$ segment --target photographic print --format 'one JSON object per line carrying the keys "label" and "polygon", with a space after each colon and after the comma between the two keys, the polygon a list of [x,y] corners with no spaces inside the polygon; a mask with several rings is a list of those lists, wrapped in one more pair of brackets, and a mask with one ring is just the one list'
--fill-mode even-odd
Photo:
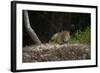
{"label": "photographic print", "polygon": [[12,1],[12,22],[11,26],[12,30],[11,29],[12,38],[12,42],[11,40],[12,45],[11,52],[12,59],[11,64],[12,71],[29,71],[42,70],[59,69],[72,68],[91,67],[96,67],[97,65],[97,35],[96,37],[97,33],[97,6],[92,6],[76,5],[58,4],[44,3],[28,2]]}
{"label": "photographic print", "polygon": [[[23,29],[23,54],[23,62],[39,62],[52,61],[56,61],[73,60],[80,60],[91,59],[91,40],[91,25],[90,20],[91,18],[89,13],[81,13],[61,12],[57,12],[39,11],[33,11],[23,10]],[[25,16],[27,17],[25,20]],[[29,29],[28,27],[29,25]]]}

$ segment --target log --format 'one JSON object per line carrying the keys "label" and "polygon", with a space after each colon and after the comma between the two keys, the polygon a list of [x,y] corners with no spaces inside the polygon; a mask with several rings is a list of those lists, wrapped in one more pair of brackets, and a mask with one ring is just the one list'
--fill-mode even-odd
{"label": "log", "polygon": [[55,44],[51,44],[45,43],[47,44],[35,45],[31,46],[27,46],[23,48],[23,62],[27,63],[30,62],[39,62],[54,61],[64,61],[67,60],[65,61],[72,60],[86,60],[91,59],[91,50],[90,45],[86,44],[61,44],[63,45]]}

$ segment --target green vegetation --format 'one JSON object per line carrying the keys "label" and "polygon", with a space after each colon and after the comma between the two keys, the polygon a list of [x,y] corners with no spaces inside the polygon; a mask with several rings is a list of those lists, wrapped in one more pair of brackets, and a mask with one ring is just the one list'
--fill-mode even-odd
{"label": "green vegetation", "polygon": [[91,29],[92,28],[88,27],[83,31],[79,30],[76,31],[75,35],[71,37],[69,43],[77,43],[90,44],[91,36]]}

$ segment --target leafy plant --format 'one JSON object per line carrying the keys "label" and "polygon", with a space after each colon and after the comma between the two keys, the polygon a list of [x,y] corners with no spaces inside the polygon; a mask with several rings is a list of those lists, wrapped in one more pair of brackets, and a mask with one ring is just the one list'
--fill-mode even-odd
{"label": "leafy plant", "polygon": [[81,43],[90,44],[91,34],[91,29],[92,28],[88,27],[83,31],[79,30],[77,30],[74,36],[71,36],[69,43]]}

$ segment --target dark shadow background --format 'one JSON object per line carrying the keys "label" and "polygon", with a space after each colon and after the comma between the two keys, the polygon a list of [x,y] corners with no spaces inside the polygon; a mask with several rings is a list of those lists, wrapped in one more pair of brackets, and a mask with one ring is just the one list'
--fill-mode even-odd
{"label": "dark shadow background", "polygon": [[[32,28],[36,31],[35,32],[39,38],[42,42],[43,43],[44,43],[48,42],[51,37],[54,33],[59,32],[65,30],[70,31],[72,37],[74,35],[77,30],[82,30],[83,32],[88,25],[89,27],[91,23],[90,19],[91,20],[90,14],[88,13],[80,13],[64,12],[59,12],[43,11],[28,11],[30,23]],[[23,46],[30,45],[34,44],[34,43],[28,34],[26,29],[24,25],[25,24],[24,22],[24,18],[23,21],[23,30],[22,28],[23,32],[23,37],[22,35],[23,41]]]}

